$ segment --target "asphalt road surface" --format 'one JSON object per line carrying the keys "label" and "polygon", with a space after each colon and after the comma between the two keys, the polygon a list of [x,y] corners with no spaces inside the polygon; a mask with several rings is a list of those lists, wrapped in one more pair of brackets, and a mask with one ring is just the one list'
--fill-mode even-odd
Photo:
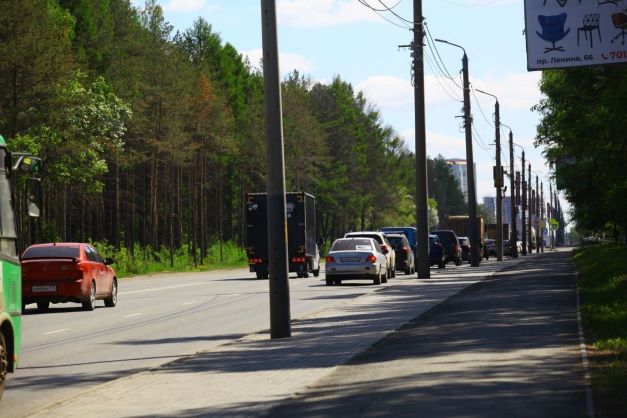
{"label": "asphalt road surface", "polygon": [[[0,417],[22,417],[39,408],[108,381],[157,366],[183,356],[210,349],[248,334],[270,328],[268,280],[258,280],[244,268],[230,271],[156,275],[151,277],[120,280],[118,307],[105,309],[103,301],[98,301],[96,311],[90,312],[82,311],[79,304],[53,304],[48,313],[39,313],[34,304],[28,305],[23,320],[23,338],[19,369],[9,376],[3,398],[0,402]],[[326,287],[323,272],[318,278],[297,279],[293,273],[290,279],[291,317],[297,319],[381,288],[366,282],[353,282],[340,286]],[[400,274],[389,282],[410,279]],[[450,265],[448,272],[461,268]],[[96,408],[107,408],[102,404]]]}
{"label": "asphalt road surface", "polygon": [[574,273],[570,252],[560,252],[525,261],[469,287],[408,324],[318,382],[303,393],[271,410],[269,417],[462,417],[466,418],[503,417],[589,417],[582,363],[579,351]]}

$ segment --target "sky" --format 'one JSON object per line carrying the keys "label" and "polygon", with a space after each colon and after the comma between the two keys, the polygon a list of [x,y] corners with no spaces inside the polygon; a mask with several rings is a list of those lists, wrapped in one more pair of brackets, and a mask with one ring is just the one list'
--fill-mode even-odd
{"label": "sky", "polygon": [[[376,9],[390,8],[398,15],[410,22],[413,16],[413,0],[276,0],[278,24],[279,64],[283,77],[294,69],[316,81],[327,83],[337,76],[365,94],[369,102],[379,110],[383,124],[391,126],[403,139],[410,150],[414,151],[414,91],[411,81],[411,63],[410,50],[398,46],[409,44],[413,37],[407,23],[388,12],[376,12],[361,3],[365,2]],[[520,150],[524,149],[535,179],[536,173],[543,182],[547,197],[549,168],[545,164],[541,150],[533,147],[539,115],[530,108],[542,99],[538,84],[541,72],[527,72],[524,30],[524,0],[423,0],[423,13],[431,39],[439,38],[462,46],[468,54],[471,91],[471,110],[473,117],[473,152],[476,165],[477,197],[481,204],[483,196],[495,196],[491,171],[495,161],[494,98],[478,93],[476,89],[484,90],[498,97],[502,122],[512,128],[514,139],[517,170],[520,170]],[[425,47],[425,85],[427,152],[430,157],[466,158],[465,138],[462,126],[461,49],[445,44],[430,41]],[[195,19],[202,16],[222,38],[248,57],[252,65],[258,65],[262,50],[261,27],[261,0],[160,0],[165,18],[176,30],[183,31],[190,27]],[[502,164],[509,167],[508,128],[502,127]],[[144,0],[132,0],[134,6],[143,7]]]}

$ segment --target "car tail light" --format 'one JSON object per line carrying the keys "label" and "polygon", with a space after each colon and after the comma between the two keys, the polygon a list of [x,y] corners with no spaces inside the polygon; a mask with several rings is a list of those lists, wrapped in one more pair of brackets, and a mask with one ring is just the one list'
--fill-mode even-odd
{"label": "car tail light", "polygon": [[332,256],[328,255],[327,257],[326,255],[326,261],[327,263],[331,263],[335,262],[334,258]]}
{"label": "car tail light", "polygon": [[401,251],[406,252],[410,251],[409,250],[409,248],[405,246],[404,245],[401,249]]}
{"label": "car tail light", "polygon": [[373,263],[377,261],[377,259],[375,255],[371,254],[367,256],[366,260],[370,262],[374,262]]}
{"label": "car tail light", "polygon": [[455,249],[454,247],[455,251],[457,251],[461,248],[460,247],[459,245],[455,245]]}

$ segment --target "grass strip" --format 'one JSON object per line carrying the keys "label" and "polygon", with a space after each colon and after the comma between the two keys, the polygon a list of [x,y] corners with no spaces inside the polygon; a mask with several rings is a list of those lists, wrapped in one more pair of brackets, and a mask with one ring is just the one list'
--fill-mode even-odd
{"label": "grass strip", "polygon": [[577,285],[580,293],[582,321],[590,356],[593,390],[598,417],[623,417],[627,408],[627,245],[599,245],[576,250],[574,257],[578,273]]}

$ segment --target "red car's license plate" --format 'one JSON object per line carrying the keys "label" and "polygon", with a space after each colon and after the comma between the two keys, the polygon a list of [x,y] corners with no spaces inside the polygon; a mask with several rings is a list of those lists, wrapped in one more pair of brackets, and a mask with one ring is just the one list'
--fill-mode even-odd
{"label": "red car's license plate", "polygon": [[56,292],[57,288],[57,286],[55,285],[49,285],[47,286],[32,286],[32,292]]}

